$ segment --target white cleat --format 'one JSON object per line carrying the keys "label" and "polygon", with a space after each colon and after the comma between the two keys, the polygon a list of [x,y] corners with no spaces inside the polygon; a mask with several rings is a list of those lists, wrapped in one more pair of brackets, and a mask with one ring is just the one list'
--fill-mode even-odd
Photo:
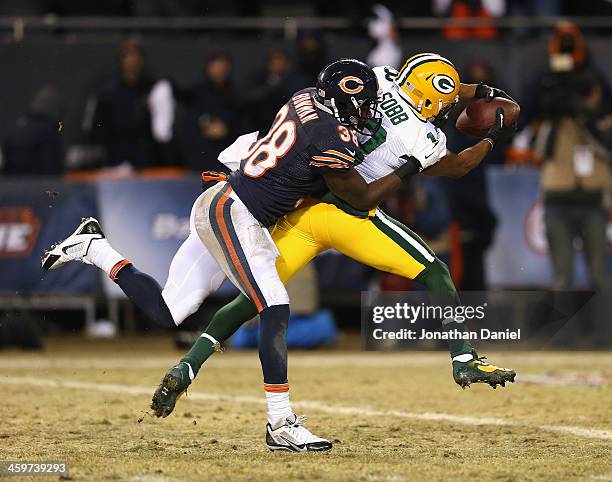
{"label": "white cleat", "polygon": [[319,451],[326,451],[332,449],[332,443],[329,441],[316,436],[303,426],[307,417],[293,415],[280,422],[273,428],[269,422],[267,426],[266,441],[268,448],[272,451],[282,450],[296,452]]}
{"label": "white cleat", "polygon": [[68,237],[62,241],[52,246],[49,250],[45,252],[42,258],[42,268],[46,270],[51,270],[59,268],[68,262],[77,260],[90,264],[84,257],[86,256],[93,240],[105,238],[98,221],[92,217],[87,218],[83,218],[80,224],[74,232]]}

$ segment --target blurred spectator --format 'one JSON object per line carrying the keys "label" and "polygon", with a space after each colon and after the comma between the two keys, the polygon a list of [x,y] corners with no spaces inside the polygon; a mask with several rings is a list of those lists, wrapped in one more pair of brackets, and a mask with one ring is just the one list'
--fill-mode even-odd
{"label": "blurred spectator", "polygon": [[399,32],[392,12],[384,6],[376,3],[372,8],[375,17],[368,22],[368,32],[370,36],[376,43],[375,47],[369,53],[367,59],[367,63],[372,66],[376,66],[387,65],[397,69],[401,66],[402,60],[402,52],[399,40]]}
{"label": "blurred spectator", "polygon": [[253,94],[248,103],[248,108],[253,128],[263,133],[267,131],[280,107],[286,103],[292,94],[309,85],[304,83],[304,79],[293,71],[289,54],[282,48],[273,48],[269,53],[267,62],[264,71],[256,75],[253,81]]}
{"label": "blurred spectator", "polygon": [[226,52],[211,50],[206,56],[203,80],[194,87],[190,95],[192,101],[187,117],[188,142],[189,146],[188,167],[195,170],[218,169],[219,165],[217,158],[219,153],[232,142],[236,136],[240,119],[239,106],[231,79],[232,67],[232,60]]}
{"label": "blurred spectator", "polygon": [[53,87],[48,86],[41,89],[36,93],[28,111],[19,118],[16,123],[7,133],[1,144],[2,150],[2,172],[7,175],[60,175],[63,171],[63,154],[60,122],[62,107],[62,102],[59,92]]}
{"label": "blurred spectator", "polygon": [[560,16],[562,12],[563,0],[512,0],[508,5],[511,15],[530,17],[538,17],[542,16],[555,17]]}
{"label": "blurred spectator", "polygon": [[323,39],[318,32],[308,31],[301,34],[298,40],[298,73],[304,77],[305,86],[314,85],[319,72],[328,62],[327,51],[327,47]]}
{"label": "blurred spectator", "polygon": [[500,16],[504,15],[506,8],[506,0],[434,0],[434,10],[437,15],[449,17],[453,19],[467,19],[471,18],[483,20],[479,27],[444,27],[443,34],[446,38],[453,39],[478,38],[485,39],[496,38],[498,31],[488,20],[496,16]]}
{"label": "blurred spectator", "polygon": [[[449,252],[448,233],[449,225],[451,220],[448,199],[445,192],[442,178],[423,176],[419,176],[412,179],[408,185],[392,195],[384,204],[384,210],[389,214],[416,232],[436,253],[442,260],[447,261]],[[412,280],[388,273],[382,273],[381,289],[385,291],[395,291],[419,289],[419,285]]]}
{"label": "blurred spectator", "polygon": [[[521,17],[557,17],[561,15],[562,12],[563,0],[514,0],[508,3],[509,15]],[[542,28],[532,28],[518,27],[514,29],[515,33],[521,36],[530,33],[536,34],[540,32]]]}
{"label": "blurred spectator", "polygon": [[609,191],[611,184],[610,162],[612,149],[612,117],[609,113],[609,101],[608,90],[599,73],[590,65],[581,32],[573,25],[565,22],[558,25],[550,38],[549,47],[549,62],[550,70],[542,79],[538,96],[540,100],[539,121],[536,137],[536,145],[544,162],[541,179],[541,188],[544,194],[546,231],[554,273],[554,289],[568,289],[572,286],[574,262],[574,240],[580,239],[585,253],[592,282],[596,289],[608,289],[610,285],[607,269],[607,250],[606,231],[608,220],[608,213],[604,205],[605,194]]}
{"label": "blurred spectator", "polygon": [[89,135],[91,142],[103,146],[106,150],[106,165],[111,166],[126,164],[139,168],[155,165],[157,158],[156,148],[151,127],[151,115],[148,99],[153,83],[145,69],[145,58],[140,44],[137,40],[129,39],[124,42],[121,53],[119,77],[104,88],[93,98],[88,101],[83,124],[85,132]]}
{"label": "blurred spectator", "polygon": [[183,156],[174,132],[175,128],[176,107],[175,88],[172,81],[167,79],[160,79],[153,86],[148,97],[148,104],[151,116],[151,127],[153,137],[156,143],[157,157],[159,165],[164,166],[175,166],[181,164]]}
{"label": "blurred spectator", "polygon": [[[486,165],[504,162],[504,149],[496,149],[486,157],[482,164],[460,179],[455,180],[451,179],[446,180],[446,188],[453,221],[452,234],[452,245],[454,257],[451,261],[451,269],[456,278],[456,283],[462,290],[485,290],[487,286],[485,271],[485,255],[492,242],[497,221],[489,203],[486,174]],[[505,86],[499,84],[492,66],[484,61],[477,60],[469,62],[462,74],[461,82],[470,83],[483,82],[503,89]],[[474,139],[464,135],[450,126],[446,131],[448,148],[456,153],[474,144]]]}
{"label": "blurred spectator", "polygon": [[448,197],[444,189],[443,179],[438,177],[420,176],[411,185],[413,191],[414,215],[413,219],[410,225],[417,233],[425,238],[430,246],[437,254],[443,258],[449,253],[448,236],[448,231],[451,220],[451,212]]}

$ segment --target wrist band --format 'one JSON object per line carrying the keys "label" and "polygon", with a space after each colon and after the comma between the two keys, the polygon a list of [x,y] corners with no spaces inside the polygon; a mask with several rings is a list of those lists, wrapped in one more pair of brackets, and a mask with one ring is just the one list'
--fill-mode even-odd
{"label": "wrist band", "polygon": [[491,146],[491,152],[494,149],[495,145],[494,141],[490,138],[486,137],[488,138],[484,138],[481,140],[485,141],[489,142],[489,143]]}

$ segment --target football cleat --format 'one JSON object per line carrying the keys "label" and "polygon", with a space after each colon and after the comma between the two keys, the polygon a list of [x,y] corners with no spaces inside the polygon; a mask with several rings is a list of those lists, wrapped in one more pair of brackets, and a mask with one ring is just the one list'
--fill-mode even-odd
{"label": "football cleat", "polygon": [[46,251],[42,257],[42,268],[45,270],[51,270],[59,268],[68,262],[78,260],[90,264],[85,258],[89,250],[92,241],[105,238],[98,221],[92,217],[87,218],[83,218],[80,224],[74,232],[64,240],[53,245],[50,249]]}
{"label": "football cleat", "polygon": [[154,412],[155,416],[164,418],[171,414],[175,407],[177,400],[184,394],[194,378],[193,372],[190,365],[183,361],[169,370],[165,375],[153,396],[151,404],[151,408]]}
{"label": "football cleat", "polygon": [[466,362],[453,361],[453,377],[456,383],[464,389],[468,387],[473,383],[487,383],[494,389],[500,384],[503,388],[506,382],[514,383],[516,374],[514,370],[495,366],[490,364],[485,361],[486,357],[479,357],[474,351],[473,359]]}
{"label": "football cleat", "polygon": [[266,437],[266,441],[268,448],[272,451],[276,451],[281,450],[295,452],[320,451],[329,451],[332,447],[332,443],[329,441],[316,436],[307,429],[303,425],[306,420],[306,416],[297,416],[294,414],[282,421],[274,427],[269,423],[267,424]]}

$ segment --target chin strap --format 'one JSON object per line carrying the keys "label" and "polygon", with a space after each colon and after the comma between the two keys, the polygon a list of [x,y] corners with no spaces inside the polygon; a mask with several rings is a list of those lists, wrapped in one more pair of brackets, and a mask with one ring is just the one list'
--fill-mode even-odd
{"label": "chin strap", "polygon": [[336,106],[335,100],[336,99],[332,98],[328,101],[331,105],[331,108],[318,101],[314,98],[314,103],[316,107],[333,116],[340,122],[342,122],[341,118],[340,120],[339,112]]}
{"label": "chin strap", "polygon": [[315,98],[316,99],[313,99],[315,106],[321,110],[331,115],[334,115],[333,111]]}
{"label": "chin strap", "polygon": [[332,98],[330,99],[330,103],[332,107],[333,114],[336,119],[340,121],[340,118],[338,109],[336,105],[335,100],[336,99]]}

